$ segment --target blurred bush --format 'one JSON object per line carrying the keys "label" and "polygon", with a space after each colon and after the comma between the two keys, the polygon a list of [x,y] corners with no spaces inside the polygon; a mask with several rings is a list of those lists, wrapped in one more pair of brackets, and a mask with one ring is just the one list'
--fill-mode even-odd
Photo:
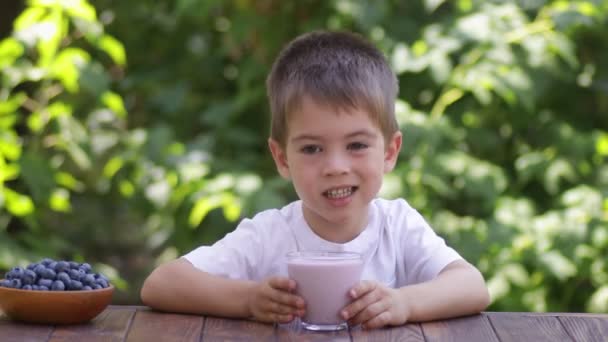
{"label": "blurred bush", "polygon": [[71,1],[31,0],[14,22],[12,34],[0,41],[0,172],[1,178],[0,269],[45,256],[86,259],[106,266],[123,289],[119,302],[135,303],[141,281],[156,263],[175,257],[201,244],[213,242],[235,227],[238,218],[296,199],[290,185],[278,177],[266,148],[268,116],[264,85],[265,76],[279,49],[297,34],[315,29],[346,29],[362,33],[383,50],[400,78],[400,92],[397,111],[405,141],[397,169],[387,176],[382,196],[407,198],[455,248],[484,272],[494,298],[491,310],[608,312],[608,162],[608,1],[518,1],[432,0],[406,1],[209,1],[195,0],[118,2],[109,0]]}

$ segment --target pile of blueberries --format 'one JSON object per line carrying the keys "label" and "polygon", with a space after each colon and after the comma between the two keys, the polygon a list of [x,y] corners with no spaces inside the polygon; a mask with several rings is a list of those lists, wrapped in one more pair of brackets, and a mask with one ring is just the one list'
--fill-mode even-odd
{"label": "pile of blueberries", "polygon": [[45,258],[39,262],[30,264],[25,269],[21,267],[14,267],[6,273],[4,279],[0,282],[0,286],[4,287],[27,290],[50,291],[71,291],[90,290],[106,288],[110,286],[108,278],[99,273],[94,273],[90,264],[86,263],[80,263],[73,261],[56,261],[49,258]]}

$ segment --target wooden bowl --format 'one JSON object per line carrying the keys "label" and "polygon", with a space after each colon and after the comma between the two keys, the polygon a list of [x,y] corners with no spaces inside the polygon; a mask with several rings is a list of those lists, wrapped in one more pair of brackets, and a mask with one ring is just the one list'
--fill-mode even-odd
{"label": "wooden bowl", "polygon": [[5,315],[14,320],[31,323],[50,324],[75,324],[87,322],[94,318],[106,308],[111,301],[114,288],[111,284],[109,287],[95,290],[71,291],[47,291],[25,290],[2,287],[0,287],[0,311],[3,311]]}

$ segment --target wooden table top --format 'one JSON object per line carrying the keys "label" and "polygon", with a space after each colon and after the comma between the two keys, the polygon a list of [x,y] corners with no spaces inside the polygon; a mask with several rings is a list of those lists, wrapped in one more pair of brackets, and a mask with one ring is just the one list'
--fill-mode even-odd
{"label": "wooden table top", "polygon": [[24,324],[12,321],[5,316],[0,315],[0,342],[25,341],[208,341],[261,341],[463,341],[472,342],[479,341],[514,342],[531,341],[608,341],[608,315],[597,314],[486,312],[478,315],[425,323],[412,323],[401,326],[366,331],[359,328],[329,333],[322,333],[305,331],[296,324],[278,325],[263,324],[251,321],[155,312],[143,306],[110,306],[88,324],[60,326]]}

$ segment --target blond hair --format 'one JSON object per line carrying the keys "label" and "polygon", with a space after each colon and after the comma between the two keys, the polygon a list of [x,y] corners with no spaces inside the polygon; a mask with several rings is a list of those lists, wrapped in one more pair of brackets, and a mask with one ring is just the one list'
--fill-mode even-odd
{"label": "blond hair", "polygon": [[327,105],[342,109],[356,108],[366,110],[372,119],[379,126],[387,141],[399,129],[395,118],[394,105],[398,90],[397,80],[382,53],[371,44],[358,35],[352,33],[317,31],[298,36],[283,49],[274,63],[266,83],[271,112],[271,138],[285,147],[288,129],[287,124],[289,114],[297,110],[306,95],[319,105]]}

